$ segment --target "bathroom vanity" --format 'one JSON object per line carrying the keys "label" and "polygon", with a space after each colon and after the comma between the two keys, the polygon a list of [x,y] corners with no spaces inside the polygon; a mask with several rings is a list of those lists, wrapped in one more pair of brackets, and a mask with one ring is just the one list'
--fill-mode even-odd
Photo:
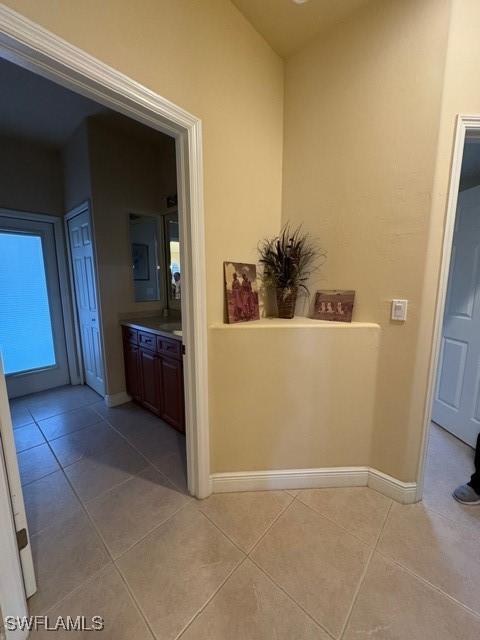
{"label": "bathroom vanity", "polygon": [[122,320],[123,343],[127,391],[135,401],[151,411],[180,432],[185,433],[184,387],[183,380],[183,351],[181,323],[164,321],[162,319],[149,318],[140,320]]}

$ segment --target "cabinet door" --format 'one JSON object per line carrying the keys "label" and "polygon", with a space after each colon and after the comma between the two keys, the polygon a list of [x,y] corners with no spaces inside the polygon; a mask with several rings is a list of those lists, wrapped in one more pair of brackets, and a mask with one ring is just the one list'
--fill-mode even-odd
{"label": "cabinet door", "polygon": [[139,363],[139,350],[137,346],[125,340],[124,345],[125,373],[126,379],[126,386],[128,394],[138,401],[141,397],[141,385]]}
{"label": "cabinet door", "polygon": [[140,364],[142,384],[142,393],[141,400],[149,409],[158,414],[160,413],[159,383],[159,359],[157,355],[147,350],[140,349]]}
{"label": "cabinet door", "polygon": [[181,361],[162,356],[159,358],[160,372],[160,377],[161,411],[160,416],[168,423],[181,432],[185,432],[184,415],[183,367]]}

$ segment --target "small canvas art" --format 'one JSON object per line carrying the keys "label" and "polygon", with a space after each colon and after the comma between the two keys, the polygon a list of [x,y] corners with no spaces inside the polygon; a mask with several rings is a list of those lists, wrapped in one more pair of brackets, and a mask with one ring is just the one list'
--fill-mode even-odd
{"label": "small canvas art", "polygon": [[352,320],[353,307],[354,305],[355,291],[335,290],[320,290],[316,292],[314,305],[313,316],[311,316],[315,319],[332,321],[351,322]]}
{"label": "small canvas art", "polygon": [[224,262],[225,291],[228,323],[233,323],[250,321],[259,319],[259,301],[256,277],[256,265],[252,264],[229,262]]}

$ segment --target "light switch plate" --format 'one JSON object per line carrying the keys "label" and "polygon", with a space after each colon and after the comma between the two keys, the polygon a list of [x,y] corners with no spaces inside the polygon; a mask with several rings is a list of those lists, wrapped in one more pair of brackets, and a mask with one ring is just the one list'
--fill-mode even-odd
{"label": "light switch plate", "polygon": [[391,319],[395,321],[406,321],[407,317],[408,300],[404,299],[392,299],[391,315]]}

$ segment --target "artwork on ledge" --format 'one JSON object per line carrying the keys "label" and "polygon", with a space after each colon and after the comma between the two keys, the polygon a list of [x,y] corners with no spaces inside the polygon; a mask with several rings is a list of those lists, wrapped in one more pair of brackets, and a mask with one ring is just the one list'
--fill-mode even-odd
{"label": "artwork on ledge", "polygon": [[259,300],[257,284],[256,265],[243,263],[229,262],[224,262],[225,291],[228,323],[233,323],[250,321],[259,319]]}
{"label": "artwork on ledge", "polygon": [[332,321],[351,322],[354,304],[355,295],[355,291],[341,290],[320,290],[316,292],[314,306],[313,315],[313,319]]}
{"label": "artwork on ledge", "polygon": [[133,243],[132,244],[133,275],[135,281],[147,281],[150,279],[149,268],[149,248],[147,244]]}

